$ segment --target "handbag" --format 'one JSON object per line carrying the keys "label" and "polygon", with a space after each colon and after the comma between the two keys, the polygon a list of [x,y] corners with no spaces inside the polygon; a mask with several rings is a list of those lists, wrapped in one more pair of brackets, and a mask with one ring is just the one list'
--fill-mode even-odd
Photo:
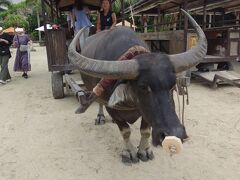
{"label": "handbag", "polygon": [[24,45],[20,44],[18,36],[17,36],[19,47],[19,51],[22,52],[27,52],[28,50],[28,45]]}

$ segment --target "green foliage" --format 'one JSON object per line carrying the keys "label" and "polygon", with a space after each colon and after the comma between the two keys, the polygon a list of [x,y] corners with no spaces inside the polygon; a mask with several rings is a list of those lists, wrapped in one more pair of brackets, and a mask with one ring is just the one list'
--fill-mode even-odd
{"label": "green foliage", "polygon": [[38,40],[38,31],[35,31],[35,30],[31,32],[30,33],[31,40],[36,41]]}
{"label": "green foliage", "polygon": [[[120,13],[121,9],[121,0],[116,0],[114,3],[112,9],[113,7],[113,11],[117,13],[117,14]],[[132,5],[138,2],[140,0],[124,0],[124,5],[125,9],[131,5]]]}
{"label": "green foliage", "polygon": [[4,28],[13,27],[24,27],[26,29],[28,28],[29,24],[27,20],[26,20],[24,16],[20,15],[10,14],[12,15],[9,15],[5,18],[3,22]]}
{"label": "green foliage", "polygon": [[30,23],[29,24],[28,31],[33,32],[31,31],[36,31],[34,30],[38,27],[37,24],[37,16],[35,12],[33,12],[33,13],[28,15],[26,20]]}
{"label": "green foliage", "polygon": [[41,9],[41,4],[40,0],[26,0],[25,2],[26,6],[31,7],[33,11],[39,11],[40,13]]}

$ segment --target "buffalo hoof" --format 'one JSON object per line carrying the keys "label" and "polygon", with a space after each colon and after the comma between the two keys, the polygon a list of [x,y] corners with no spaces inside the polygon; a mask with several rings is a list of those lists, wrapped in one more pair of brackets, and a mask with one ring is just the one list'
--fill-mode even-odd
{"label": "buffalo hoof", "polygon": [[133,152],[132,152],[129,150],[124,150],[122,153],[122,162],[127,165],[131,165],[133,162],[134,164],[139,162],[139,160],[137,156],[137,153]]}
{"label": "buffalo hoof", "polygon": [[95,125],[101,125],[105,124],[105,116],[102,114],[98,114],[96,119],[95,120]]}
{"label": "buffalo hoof", "polygon": [[154,155],[151,149],[149,148],[145,149],[147,150],[139,150],[137,154],[139,159],[145,162],[149,160],[153,160],[154,159]]}

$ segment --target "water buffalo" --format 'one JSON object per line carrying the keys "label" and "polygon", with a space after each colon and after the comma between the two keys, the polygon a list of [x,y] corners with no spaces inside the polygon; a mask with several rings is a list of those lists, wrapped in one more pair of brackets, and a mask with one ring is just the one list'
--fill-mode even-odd
{"label": "water buffalo", "polygon": [[[116,83],[107,89],[102,96],[98,98],[98,101],[104,104],[108,112],[115,121],[119,128],[123,138],[125,149],[122,155],[123,162],[127,162],[134,163],[140,160],[145,161],[153,158],[153,154],[150,148],[149,140],[152,130],[152,144],[155,146],[160,145],[165,136],[175,136],[183,140],[187,137],[185,128],[180,122],[173,107],[171,106],[170,97],[170,91],[174,86],[176,82],[176,73],[182,72],[196,65],[206,55],[207,47],[207,43],[205,35],[201,28],[189,14],[183,10],[183,13],[188,17],[198,36],[199,40],[196,46],[186,52],[179,54],[170,55],[158,53],[146,53],[140,54],[129,60],[121,61],[117,61],[121,55],[133,46],[139,46],[148,49],[147,45],[129,28],[125,27],[118,27],[110,31],[104,31],[89,37],[86,42],[82,50],[81,54],[76,51],[76,45],[79,38],[84,29],[78,33],[70,45],[68,55],[71,61],[80,71],[84,82],[88,90],[92,90],[99,80],[99,78],[112,79],[117,79]],[[133,100],[134,108],[117,107],[114,108],[108,107],[108,101],[114,89],[121,85],[120,80],[124,80],[128,84],[128,88],[131,94]],[[140,129],[141,137],[140,143],[137,150],[132,144],[130,140],[131,131],[129,125],[135,122],[141,116],[141,125]]]}

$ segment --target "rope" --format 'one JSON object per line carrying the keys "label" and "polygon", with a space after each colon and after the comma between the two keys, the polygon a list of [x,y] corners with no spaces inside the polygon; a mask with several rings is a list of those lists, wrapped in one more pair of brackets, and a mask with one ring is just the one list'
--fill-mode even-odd
{"label": "rope", "polygon": [[177,84],[175,89],[176,89],[178,104],[178,116],[180,120],[181,121],[182,121],[181,118],[181,109],[180,102],[179,93],[178,86]]}
{"label": "rope", "polygon": [[189,104],[189,100],[188,87],[181,87],[183,88],[182,97],[183,95],[182,100],[182,112],[181,109],[181,105],[179,95],[180,97],[179,85],[176,85],[176,86],[175,90],[176,89],[178,104],[178,116],[182,125],[185,125],[185,120],[184,122],[185,118],[184,116],[185,114],[185,95],[187,96],[186,103],[188,106]]}

